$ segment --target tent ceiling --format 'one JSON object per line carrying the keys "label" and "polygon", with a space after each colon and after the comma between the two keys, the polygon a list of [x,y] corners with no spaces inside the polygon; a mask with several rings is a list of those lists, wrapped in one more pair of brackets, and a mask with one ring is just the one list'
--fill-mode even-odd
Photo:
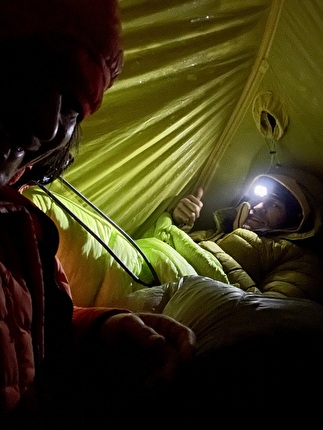
{"label": "tent ceiling", "polygon": [[[272,162],[308,168],[319,175],[323,170],[323,125],[321,109],[323,102],[323,58],[321,45],[323,38],[323,2],[319,0],[304,1],[300,0],[217,0],[120,0],[124,39],[125,62],[123,71],[118,81],[106,94],[101,109],[84,123],[83,130],[84,137],[80,152],[75,162],[65,176],[68,180],[132,235],[138,236],[151,220],[152,214],[157,214],[198,185],[205,186],[205,205],[203,223],[216,207],[233,204],[253,175],[267,169]],[[258,94],[269,91],[281,98],[289,118],[288,126],[284,135],[277,141],[264,137],[257,128],[252,111],[253,101]],[[273,149],[277,152],[275,157],[269,154]]]}

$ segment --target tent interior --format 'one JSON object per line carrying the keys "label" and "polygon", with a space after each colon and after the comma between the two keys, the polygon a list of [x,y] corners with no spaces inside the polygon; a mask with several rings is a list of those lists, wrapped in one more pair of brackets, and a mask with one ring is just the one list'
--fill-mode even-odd
{"label": "tent interior", "polygon": [[[225,272],[217,257],[219,248],[202,248],[175,224],[169,241],[160,240],[168,254],[161,260],[156,240],[162,235],[145,236],[146,232],[183,197],[200,187],[204,189],[202,213],[194,229],[208,229],[213,223],[213,212],[218,209],[237,205],[255,176],[280,167],[289,167],[311,173],[323,181],[323,123],[320,109],[323,104],[323,1],[316,0],[119,0],[123,34],[124,64],[120,77],[105,94],[101,108],[82,123],[82,141],[73,163],[62,175],[67,181],[135,240],[145,246],[144,251],[152,258],[159,277],[153,288],[145,288],[129,279],[123,270],[80,232],[60,214],[57,218],[61,234],[59,257],[70,281],[74,302],[81,306],[121,305],[132,310],[162,312],[200,331],[203,347],[223,351],[219,366],[205,367],[205,380],[211,384],[210,371],[222,380],[227,396],[219,388],[220,398],[227,404],[227,398],[242,399],[243,411],[264,411],[264,405],[272,404],[273,397],[278,411],[298,412],[304,401],[321,410],[321,398],[315,394],[322,388],[323,326],[323,267],[300,247],[290,264],[284,243],[279,253],[274,243],[272,254],[282,268],[276,283],[265,257],[271,253],[266,249],[263,259],[258,258],[258,248],[246,240],[248,252],[240,251],[247,261],[245,286],[226,277],[232,266]],[[93,217],[92,221],[137,275],[148,279],[150,275],[131,247],[129,251]],[[49,190],[82,208],[88,205],[58,179],[46,186]],[[268,278],[269,290],[277,284],[283,293],[286,285],[292,284],[291,294],[263,295],[249,270],[250,266],[256,273]],[[258,341],[239,350],[241,337],[254,342],[255,334],[265,340],[263,357],[259,354]],[[296,350],[286,345],[284,357],[282,351],[290,330],[296,337]],[[308,284],[308,290],[299,288],[300,280],[292,277],[299,272]],[[51,215],[55,215],[51,200],[45,209]],[[323,207],[323,196],[318,185],[316,193]],[[320,299],[318,304],[310,298],[313,290]],[[238,390],[248,386],[250,396]],[[279,343],[273,350],[268,338]],[[176,279],[178,290],[169,285]],[[238,351],[225,350],[232,344]],[[167,246],[176,240],[177,247]],[[241,274],[240,262],[235,271]]]}
{"label": "tent interior", "polygon": [[[101,109],[83,123],[82,144],[74,163],[64,175],[67,180],[133,237],[137,239],[164,210],[172,207],[179,199],[200,186],[204,188],[204,206],[198,226],[207,227],[212,220],[211,214],[215,209],[236,204],[248,183],[256,174],[265,172],[274,165],[292,166],[308,170],[317,175],[323,175],[323,125],[320,108],[323,104],[323,58],[322,51],[323,29],[323,3],[319,0],[304,1],[298,0],[198,0],[120,0],[123,36],[124,62],[123,71],[114,86],[106,92]],[[52,186],[55,191],[65,194],[70,192],[56,181]]]}

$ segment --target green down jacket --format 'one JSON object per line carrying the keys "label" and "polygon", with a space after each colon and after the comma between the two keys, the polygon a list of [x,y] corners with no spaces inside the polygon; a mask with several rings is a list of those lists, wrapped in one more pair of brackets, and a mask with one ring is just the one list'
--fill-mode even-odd
{"label": "green down jacket", "polygon": [[[203,248],[211,252],[221,263],[231,283],[237,284],[244,290],[273,296],[303,298],[323,303],[323,268],[321,256],[314,250],[318,243],[320,249],[322,224],[322,200],[321,193],[322,187],[316,183],[316,179],[307,174],[302,177],[299,170],[296,177],[289,171],[288,176],[296,179],[295,184],[282,176],[277,176],[285,186],[288,181],[288,189],[295,194],[292,187],[298,187],[297,194],[299,200],[301,191],[306,198],[311,212],[302,221],[302,228],[291,231],[269,232],[263,235],[241,228],[234,228],[245,207],[244,202],[234,208],[226,208],[214,212],[215,227],[210,230],[197,231],[190,233],[191,238]],[[267,175],[275,177],[275,174]]]}

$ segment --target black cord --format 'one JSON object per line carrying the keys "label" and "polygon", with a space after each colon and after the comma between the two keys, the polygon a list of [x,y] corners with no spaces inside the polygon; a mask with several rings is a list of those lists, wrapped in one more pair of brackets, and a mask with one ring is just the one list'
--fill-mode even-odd
{"label": "black cord", "polygon": [[58,179],[66,186],[82,199],[97,212],[114,227],[118,230],[121,234],[139,253],[147,264],[153,276],[154,280],[150,283],[143,281],[129,269],[106,243],[77,216],[49,190],[43,185],[39,183],[36,183],[42,190],[46,192],[53,201],[64,210],[84,228],[88,232],[101,244],[118,263],[131,277],[136,282],[149,287],[162,284],[161,283],[152,265],[147,257],[135,241],[112,220],[76,189],[66,180],[59,176]]}

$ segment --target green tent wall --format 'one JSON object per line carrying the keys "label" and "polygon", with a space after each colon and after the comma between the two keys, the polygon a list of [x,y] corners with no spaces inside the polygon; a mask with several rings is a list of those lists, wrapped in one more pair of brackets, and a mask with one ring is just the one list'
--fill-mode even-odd
{"label": "green tent wall", "polygon": [[[322,117],[323,89],[323,1],[317,0],[120,0],[125,58],[123,71],[118,80],[106,93],[100,110],[83,123],[83,142],[74,164],[63,176],[74,186],[130,234],[138,238],[156,216],[199,185],[205,188],[204,208],[200,224],[206,227],[215,208],[236,203],[251,177],[277,163],[301,167],[323,176],[323,122]],[[261,133],[258,119],[254,117],[255,101],[263,92],[273,97],[264,107],[264,111],[273,114],[267,126],[278,127],[283,116],[285,127],[280,136]],[[56,191],[70,194],[57,180],[51,187]]]}

